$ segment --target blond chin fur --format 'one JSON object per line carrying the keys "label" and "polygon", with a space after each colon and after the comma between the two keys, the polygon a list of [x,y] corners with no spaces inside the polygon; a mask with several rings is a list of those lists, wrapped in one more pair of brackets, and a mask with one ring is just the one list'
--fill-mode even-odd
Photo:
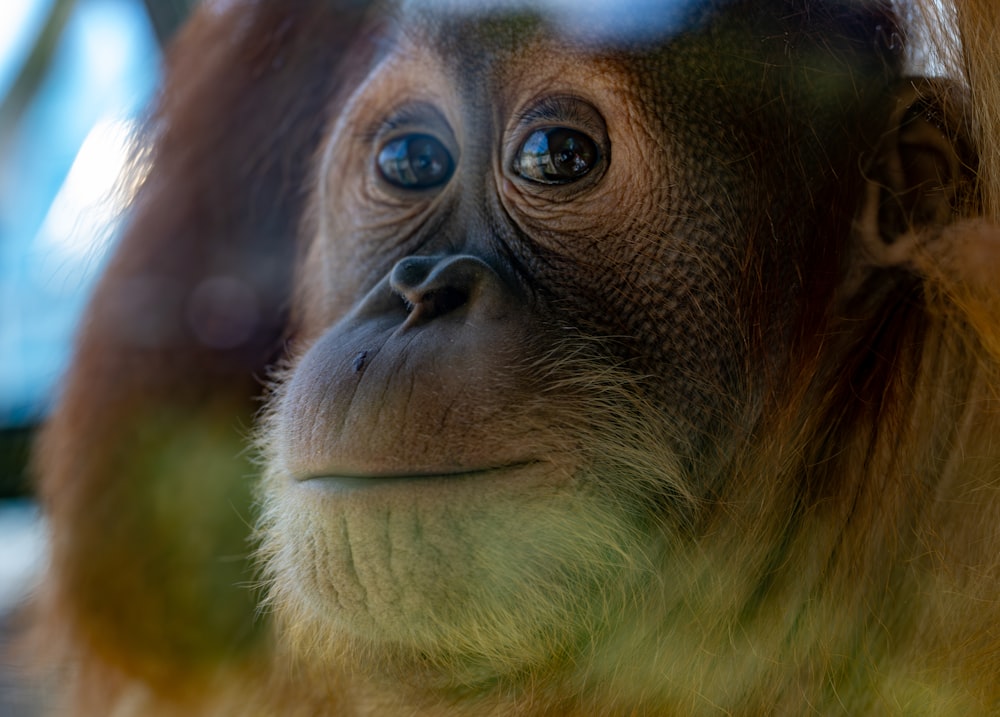
{"label": "blond chin fur", "polygon": [[[491,497],[488,505],[454,506],[438,511],[414,505],[371,520],[368,516],[315,514],[285,494],[268,499],[264,552],[268,559],[271,604],[294,652],[311,655],[310,662],[355,667],[374,674],[441,689],[472,689],[533,672],[553,673],[554,664],[575,656],[634,600],[638,586],[649,581],[652,571],[646,558],[647,542],[624,515],[614,515],[594,498],[557,492],[546,495],[530,492]],[[391,585],[381,583],[392,570],[400,572]]]}

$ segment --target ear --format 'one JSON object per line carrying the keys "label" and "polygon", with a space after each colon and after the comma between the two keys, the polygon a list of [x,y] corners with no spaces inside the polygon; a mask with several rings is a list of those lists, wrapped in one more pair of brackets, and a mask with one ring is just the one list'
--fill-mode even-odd
{"label": "ear", "polygon": [[877,146],[874,158],[867,171],[867,184],[857,226],[863,255],[869,264],[876,266],[912,266],[915,252],[927,241],[938,236],[943,228],[953,222],[972,200],[975,173],[966,126],[964,101],[953,84],[940,80],[914,79],[906,82],[897,92],[886,130]]}

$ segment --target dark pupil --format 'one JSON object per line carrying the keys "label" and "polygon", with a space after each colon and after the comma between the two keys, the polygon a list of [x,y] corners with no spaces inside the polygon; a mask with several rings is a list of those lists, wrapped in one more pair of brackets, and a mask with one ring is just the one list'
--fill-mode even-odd
{"label": "dark pupil", "polygon": [[592,169],[596,162],[598,153],[595,143],[587,136],[577,131],[566,128],[555,128],[533,132],[524,144],[518,162],[519,173],[526,178],[534,181],[546,183],[568,183],[580,178]]}
{"label": "dark pupil", "polygon": [[593,146],[582,136],[562,130],[556,130],[549,134],[550,153],[553,159],[553,164],[559,176],[570,177],[577,177],[587,172],[592,164],[594,156]]}
{"label": "dark pupil", "polygon": [[415,134],[402,137],[388,142],[379,152],[377,163],[382,176],[391,183],[401,188],[418,189],[433,187],[442,184],[450,178],[453,168],[451,156],[443,145],[436,139],[428,135]]}

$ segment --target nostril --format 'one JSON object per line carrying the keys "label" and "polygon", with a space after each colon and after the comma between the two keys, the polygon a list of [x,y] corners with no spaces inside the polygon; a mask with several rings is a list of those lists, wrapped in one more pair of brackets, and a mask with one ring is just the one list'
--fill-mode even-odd
{"label": "nostril", "polygon": [[445,286],[428,292],[422,297],[421,308],[431,317],[441,316],[458,309],[465,305],[469,300],[469,292],[453,286]]}

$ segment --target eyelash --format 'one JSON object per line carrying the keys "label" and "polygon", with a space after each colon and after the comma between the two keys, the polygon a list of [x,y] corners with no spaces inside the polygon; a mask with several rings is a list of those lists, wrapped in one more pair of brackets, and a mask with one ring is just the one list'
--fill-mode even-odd
{"label": "eyelash", "polygon": [[434,128],[443,127],[447,128],[451,126],[433,105],[423,102],[417,102],[399,107],[386,116],[367,125],[358,134],[359,139],[368,144],[375,143],[403,129],[410,131],[428,130],[429,134],[440,135]]}

